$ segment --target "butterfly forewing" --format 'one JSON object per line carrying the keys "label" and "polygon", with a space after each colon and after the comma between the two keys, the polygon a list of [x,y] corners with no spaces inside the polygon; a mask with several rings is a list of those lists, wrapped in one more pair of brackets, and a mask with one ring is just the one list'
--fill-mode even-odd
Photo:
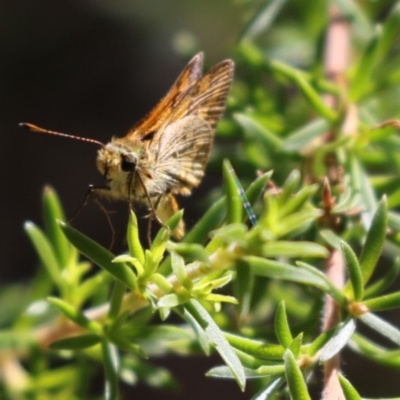
{"label": "butterfly forewing", "polygon": [[233,76],[233,61],[227,60],[216,65],[195,85],[187,91],[155,136],[149,148],[150,152],[155,155],[157,167],[157,173],[154,179],[168,183],[168,189],[173,193],[185,195],[190,194],[191,190],[199,184],[209,157],[213,142],[214,130],[225,109],[225,103]]}
{"label": "butterfly forewing", "polygon": [[233,77],[234,63],[230,60],[225,60],[210,69],[208,73],[195,85],[182,96],[180,102],[176,102],[176,105],[171,114],[164,121],[163,125],[156,135],[162,135],[162,128],[168,124],[189,115],[196,115],[209,123],[210,127],[214,130],[225,109],[225,103]]}
{"label": "butterfly forewing", "polygon": [[201,52],[194,56],[179,76],[169,91],[150,112],[131,128],[126,137],[134,139],[138,137],[142,139],[157,132],[163,124],[169,118],[175,107],[192,87],[196,85],[201,78],[204,54]]}
{"label": "butterfly forewing", "polygon": [[225,60],[210,69],[208,73],[201,79],[199,83],[190,90],[188,97],[191,98],[187,114],[192,115],[196,115],[208,122],[212,129],[214,130],[225,109],[225,103],[233,77],[234,63],[230,60]]}

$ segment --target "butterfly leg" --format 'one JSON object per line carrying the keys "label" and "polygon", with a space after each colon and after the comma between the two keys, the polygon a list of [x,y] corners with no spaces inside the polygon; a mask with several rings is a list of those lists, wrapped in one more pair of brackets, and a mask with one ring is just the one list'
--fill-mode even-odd
{"label": "butterfly leg", "polygon": [[91,195],[97,191],[102,191],[111,190],[107,187],[103,186],[99,186],[89,185],[87,191],[81,204],[71,217],[67,220],[68,223],[73,221],[81,211],[87,204]]}
{"label": "butterfly leg", "polygon": [[157,214],[156,209],[157,209],[157,205],[162,197],[162,195],[160,195],[158,199],[156,201],[156,206],[153,205],[153,202],[147,189],[140,174],[138,172],[137,176],[139,181],[140,182],[144,192],[145,197],[147,200],[150,210],[148,229],[147,233],[149,244],[151,244],[151,225],[152,219],[155,219],[159,224],[170,232],[170,229],[164,222]]}
{"label": "butterfly leg", "polygon": [[[68,220],[68,223],[72,222],[73,219],[75,219],[82,209],[82,208],[86,206],[93,193],[94,194],[105,194],[107,195],[110,190],[110,188],[106,186],[102,186],[88,185],[88,189],[82,202],[78,209],[75,212]],[[113,248],[115,241],[115,231],[110,218],[108,212],[102,204],[97,197],[94,197],[95,202],[106,217],[107,222],[110,228],[112,236],[110,244],[109,249]]]}
{"label": "butterfly leg", "polygon": [[156,220],[158,224],[168,230],[168,231],[171,235],[172,233],[170,229],[163,221],[158,215],[156,211],[162,198],[161,194],[154,203],[150,202],[149,201],[150,207],[150,212],[147,216],[148,218],[147,233],[147,237],[149,245],[151,246],[152,241],[151,240],[151,228],[153,220]]}

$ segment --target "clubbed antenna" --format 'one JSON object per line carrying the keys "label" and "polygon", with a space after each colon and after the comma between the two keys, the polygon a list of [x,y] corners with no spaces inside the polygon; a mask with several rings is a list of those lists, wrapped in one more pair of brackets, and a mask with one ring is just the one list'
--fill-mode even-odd
{"label": "clubbed antenna", "polygon": [[90,143],[95,144],[101,147],[105,147],[103,143],[94,139],[82,137],[64,133],[49,130],[42,128],[30,123],[19,123],[19,126],[29,130],[35,132],[43,133],[58,136],[65,137],[71,139],[77,140]]}

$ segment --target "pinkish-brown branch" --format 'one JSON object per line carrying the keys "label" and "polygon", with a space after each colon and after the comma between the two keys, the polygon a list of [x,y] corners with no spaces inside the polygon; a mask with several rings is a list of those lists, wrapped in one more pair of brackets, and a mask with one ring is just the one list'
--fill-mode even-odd
{"label": "pinkish-brown branch", "polygon": [[[329,15],[330,23],[327,32],[324,57],[324,71],[326,76],[340,87],[344,97],[347,90],[345,75],[349,63],[350,55],[350,26],[348,21],[338,8],[332,4],[329,9]],[[345,398],[338,378],[340,369],[340,353],[324,363],[324,386],[322,394],[322,400],[341,400]],[[337,250],[332,249],[329,257],[326,263],[326,275],[333,284],[339,288],[343,288],[345,279],[345,269],[342,254]],[[325,305],[322,318],[322,330],[325,331],[335,327],[341,320],[340,307],[331,296],[326,296]],[[344,122],[342,128],[344,134],[351,134],[355,132],[357,125],[357,113],[355,107],[349,107],[346,111]],[[327,166],[330,185],[337,184],[341,185],[341,168],[338,163],[331,160],[331,164]],[[325,103],[338,111],[343,105],[341,99],[327,93],[324,98]],[[325,136],[326,141],[332,140],[332,132],[328,132]],[[336,155],[331,156],[336,160]]]}

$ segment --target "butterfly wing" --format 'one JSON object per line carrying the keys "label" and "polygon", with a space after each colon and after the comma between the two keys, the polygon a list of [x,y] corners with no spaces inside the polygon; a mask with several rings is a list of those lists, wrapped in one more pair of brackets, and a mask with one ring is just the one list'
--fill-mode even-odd
{"label": "butterfly wing", "polygon": [[204,168],[210,153],[213,141],[213,131],[209,123],[198,117],[193,115],[189,115],[170,124],[166,127],[162,136],[159,146],[160,150],[156,164],[156,173],[155,178],[164,184],[163,191],[168,191],[185,195],[190,194],[191,190],[199,184],[204,174]]}
{"label": "butterfly wing", "polygon": [[165,121],[169,119],[175,107],[175,105],[180,103],[190,89],[198,83],[201,78],[204,54],[201,52],[194,56],[179,76],[169,91],[150,112],[132,127],[126,136],[127,139],[133,140],[137,138],[144,139],[158,131]]}
{"label": "butterfly wing", "polygon": [[225,109],[225,103],[233,77],[234,66],[232,60],[225,60],[211,68],[207,74],[184,95],[154,137],[149,146],[150,153],[155,154],[157,170],[154,178],[160,182],[166,182],[166,190],[175,194],[188,195],[200,182],[212,148],[214,130]]}
{"label": "butterfly wing", "polygon": [[210,69],[206,75],[183,96],[181,101],[169,118],[169,122],[175,121],[187,115],[195,115],[208,122],[212,130],[214,130],[225,109],[225,102],[233,79],[234,65],[233,61],[229,60],[224,60]]}

